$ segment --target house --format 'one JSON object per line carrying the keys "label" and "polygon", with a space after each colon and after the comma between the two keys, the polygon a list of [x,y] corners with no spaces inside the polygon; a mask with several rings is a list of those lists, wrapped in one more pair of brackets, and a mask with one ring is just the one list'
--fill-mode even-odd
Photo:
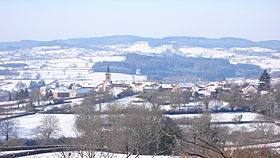
{"label": "house", "polygon": [[195,93],[193,92],[196,92],[206,90],[205,86],[204,85],[200,85],[196,84],[192,87],[191,92]]}
{"label": "house", "polygon": [[181,89],[179,90],[186,91],[191,91],[194,85],[195,84],[189,83],[175,83],[177,84],[173,85],[173,89],[171,90],[175,91]]}
{"label": "house", "polygon": [[75,89],[79,89],[84,87],[80,84],[78,83],[76,84],[72,84],[74,85],[70,88]]}
{"label": "house", "polygon": [[143,83],[138,83],[134,82],[129,85],[132,87],[133,91],[138,92],[143,92],[144,90],[144,88],[145,84]]}
{"label": "house", "polygon": [[154,90],[159,90],[160,88],[160,84],[156,82],[154,83],[153,83],[150,85],[146,85],[143,87],[143,91],[144,93],[149,92],[156,91]]}
{"label": "house", "polygon": [[45,96],[49,90],[50,91],[51,91],[55,89],[55,87],[50,85],[47,85],[39,88],[41,89],[38,91],[40,91],[40,95],[43,96]]}
{"label": "house", "polygon": [[211,83],[206,86],[206,90],[209,95],[209,96],[214,97],[216,97],[219,89],[222,89],[222,86],[221,88],[217,82],[213,82]]}
{"label": "house", "polygon": [[257,86],[254,85],[250,83],[251,84],[249,84],[244,88],[242,89],[242,93],[245,95],[253,93],[253,94],[257,94],[258,92]]}
{"label": "house", "polygon": [[208,94],[208,96],[215,97],[217,97],[217,89],[215,88],[216,89],[213,88],[211,89],[206,89],[206,91]]}
{"label": "house", "polygon": [[80,89],[75,89],[71,90],[70,95],[69,93],[69,97],[82,97],[87,95],[92,89],[90,88],[78,88]]}
{"label": "house", "polygon": [[230,89],[231,85],[231,84],[226,81],[221,81],[219,82],[218,83],[218,87],[221,87],[223,89]]}
{"label": "house", "polygon": [[172,91],[171,90],[173,89],[173,85],[171,84],[161,84],[160,87],[160,89],[165,91],[166,90]]}
{"label": "house", "polygon": [[63,98],[74,97],[69,94],[71,94],[71,90],[66,88],[58,88],[53,90],[52,89],[53,97],[54,98]]}

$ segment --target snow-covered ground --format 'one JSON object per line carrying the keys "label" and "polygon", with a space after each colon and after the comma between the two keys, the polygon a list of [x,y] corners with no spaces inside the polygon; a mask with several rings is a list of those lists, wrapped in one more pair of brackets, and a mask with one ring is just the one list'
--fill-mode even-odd
{"label": "snow-covered ground", "polygon": [[149,42],[141,41],[143,42],[137,42],[131,45],[115,45],[107,47],[112,49],[121,52],[131,52],[145,54],[159,54],[164,52],[168,50],[172,50],[175,51],[172,49],[172,45],[164,45],[156,47],[151,47],[149,44]]}
{"label": "snow-covered ground", "polygon": [[[241,116],[242,116],[241,121],[255,121],[256,119],[261,117],[261,115],[255,113],[249,112],[227,112],[225,113],[214,113],[210,114],[212,118],[212,120],[210,121],[217,122],[226,122],[233,121],[236,117]],[[200,117],[203,114],[181,114],[177,115],[167,115],[165,116],[169,117],[173,119],[190,118]]]}
{"label": "snow-covered ground", "polygon": [[17,150],[15,151],[1,151],[0,153],[0,157],[7,154],[12,154],[24,152],[33,151],[31,150]]}
{"label": "snow-covered ground", "polygon": [[[271,71],[276,71],[280,70],[280,53],[276,50],[259,47],[252,47],[242,48],[238,47],[228,48],[208,48],[187,46],[187,45],[178,47],[171,44],[167,45],[151,46],[149,42],[145,41],[140,41],[133,44],[99,46],[98,49],[70,48],[62,48],[58,46],[45,47],[37,47],[29,49],[24,49],[8,51],[0,51],[0,55],[5,57],[1,60],[7,63],[25,63],[29,65],[28,68],[33,69],[42,70],[37,72],[45,73],[43,71],[47,71],[48,77],[53,77],[51,73],[51,69],[55,69],[61,71],[67,77],[72,75],[65,69],[80,69],[80,73],[79,77],[83,77],[83,73],[82,70],[87,71],[97,62],[104,61],[122,61],[126,59],[122,54],[131,53],[135,53],[148,55],[157,54],[161,54],[165,52],[170,52],[190,57],[220,58],[227,59],[234,64],[240,63],[260,65],[262,68],[271,69]],[[28,76],[29,71],[25,71],[25,75]],[[24,58],[24,61],[21,59]]]}
{"label": "snow-covered ground", "polygon": [[237,131],[246,132],[252,132],[257,130],[258,131],[262,130],[263,131],[267,132],[271,132],[275,134],[280,134],[280,126],[279,126],[274,123],[245,123],[243,124],[222,124],[218,126],[223,127],[228,127],[230,133],[231,132]]}
{"label": "snow-covered ground", "polygon": [[228,59],[232,64],[236,64],[240,63],[245,64],[252,64],[261,66],[264,69],[271,69],[271,71],[280,71],[280,64],[276,64],[280,62],[280,53],[275,50],[259,47],[250,47],[244,48],[236,47],[225,49],[227,48],[208,48],[198,47],[186,46],[182,46],[178,48],[174,48],[173,45],[165,45],[154,47],[150,46],[148,42],[142,41],[144,42],[139,42],[129,45],[115,45],[105,47],[109,48],[113,51],[131,53],[131,52],[135,53],[144,54],[159,54],[163,53],[167,51],[171,51],[171,52],[189,57],[194,57],[215,58],[219,58]]}
{"label": "snow-covered ground", "polygon": [[[248,121],[252,123],[246,123],[238,124],[240,123],[222,124],[218,124],[219,127],[228,127],[229,131],[230,132],[239,131],[246,132],[250,132],[258,130],[262,130],[265,131],[265,130],[273,132],[275,134],[280,134],[280,126],[274,123],[270,123],[266,122],[265,123],[257,122],[255,121],[265,121],[265,120],[262,116],[262,115],[250,112],[228,112],[224,113],[214,113],[210,114],[212,118],[210,122],[217,122],[221,123],[226,122],[234,122],[238,120],[238,117],[241,117],[240,121]],[[178,119],[187,118],[192,119],[198,117],[199,117],[203,114],[181,114],[177,115],[165,115],[173,119]],[[183,125],[180,127],[184,127],[188,125]]]}
{"label": "snow-covered ground", "polygon": [[274,148],[275,151],[276,149],[279,153],[280,149],[280,142],[275,142],[273,143],[266,143],[254,145],[249,145],[240,147],[236,147],[226,148],[226,150],[231,150],[242,149],[257,148],[263,148],[267,147]]}
{"label": "snow-covered ground", "polygon": [[[74,125],[75,115],[73,114],[33,114],[35,115],[31,115],[22,117],[15,119],[18,123],[19,127],[19,137],[27,138],[32,137],[32,130],[37,127],[36,126],[40,125],[42,118],[47,115],[56,116],[59,120],[59,125],[61,129],[59,136],[71,137],[75,137],[76,133],[74,129]],[[215,119],[222,122],[225,121],[231,121],[234,117],[239,115],[243,115],[243,116],[242,120],[247,121],[252,121],[259,115],[252,113],[221,113],[217,114],[211,114],[215,121]],[[176,118],[180,118],[185,117],[192,118],[200,116],[200,114],[186,114],[182,115],[165,115],[167,116],[174,119]],[[243,124],[239,125],[228,125],[235,129],[241,129],[246,126],[246,127],[250,128],[254,126],[252,126],[248,124]]]}
{"label": "snow-covered ground", "polygon": [[41,124],[41,119],[42,121],[43,117],[47,115],[54,116],[59,119],[59,124],[60,132],[59,132],[57,137],[75,137],[76,135],[76,133],[74,129],[75,115],[73,114],[33,114],[35,115],[30,115],[13,119],[17,122],[18,126],[18,137],[23,138],[33,138],[34,136],[33,130],[39,125]]}
{"label": "snow-covered ground", "polygon": [[[101,83],[104,79],[104,73],[100,72],[93,72],[92,67],[95,63],[103,61],[121,61],[125,60],[125,56],[110,56],[110,54],[75,57],[75,52],[71,58],[67,55],[62,53],[67,51],[67,50],[55,48],[55,53],[58,49],[62,52],[60,59],[50,55],[51,59],[46,59],[22,60],[9,60],[4,63],[24,63],[29,65],[23,68],[16,68],[16,71],[20,73],[18,76],[9,76],[9,78],[5,78],[5,76],[0,76],[5,80],[0,80],[0,89],[9,91],[16,90],[15,85],[20,81],[27,86],[29,86],[30,81],[39,80],[35,78],[44,79],[47,84],[52,82],[56,80],[60,83],[69,85],[69,84],[73,83],[88,84],[92,84],[96,85]],[[117,73],[112,73],[112,80],[121,82],[126,81],[130,82],[133,81],[144,81],[147,77],[143,75],[133,75]],[[49,49],[40,47],[29,50],[35,54],[40,54],[42,51],[47,54],[49,50],[50,51],[48,55],[53,54],[53,48]],[[74,51],[86,51],[82,49],[78,49]]]}

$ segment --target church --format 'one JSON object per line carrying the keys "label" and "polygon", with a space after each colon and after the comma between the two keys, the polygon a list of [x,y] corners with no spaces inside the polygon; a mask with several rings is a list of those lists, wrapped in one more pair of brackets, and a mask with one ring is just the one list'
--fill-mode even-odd
{"label": "church", "polygon": [[113,86],[112,79],[111,80],[111,75],[109,66],[108,65],[107,70],[105,76],[105,80],[103,80],[103,81],[98,87],[98,91],[106,91],[110,90]]}

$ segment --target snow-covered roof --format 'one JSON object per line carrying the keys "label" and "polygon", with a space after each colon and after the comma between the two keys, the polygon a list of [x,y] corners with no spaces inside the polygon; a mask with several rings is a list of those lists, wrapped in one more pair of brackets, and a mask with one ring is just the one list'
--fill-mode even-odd
{"label": "snow-covered roof", "polygon": [[81,88],[74,90],[78,93],[88,93],[92,90],[89,88]]}
{"label": "snow-covered roof", "polygon": [[112,94],[115,96],[116,96],[124,91],[126,88],[120,87],[115,87],[111,89]]}
{"label": "snow-covered roof", "polygon": [[180,87],[193,87],[195,85],[192,83],[179,83],[180,85]]}
{"label": "snow-covered roof", "polygon": [[256,85],[249,83],[251,84],[249,84],[244,88],[241,90],[244,91],[248,90],[252,88],[256,90],[258,89],[258,85]]}
{"label": "snow-covered roof", "polygon": [[83,87],[91,87],[92,88],[96,87],[96,84],[84,82],[84,83],[80,85]]}
{"label": "snow-covered roof", "polygon": [[54,86],[48,85],[47,85],[42,88],[50,89],[54,89]]}
{"label": "snow-covered roof", "polygon": [[163,84],[160,86],[164,89],[171,89],[172,88],[172,84]]}
{"label": "snow-covered roof", "polygon": [[59,93],[70,93],[71,90],[66,88],[59,88],[55,90]]}
{"label": "snow-covered roof", "polygon": [[150,86],[144,86],[144,89],[148,90],[149,89],[154,89],[154,87]]}

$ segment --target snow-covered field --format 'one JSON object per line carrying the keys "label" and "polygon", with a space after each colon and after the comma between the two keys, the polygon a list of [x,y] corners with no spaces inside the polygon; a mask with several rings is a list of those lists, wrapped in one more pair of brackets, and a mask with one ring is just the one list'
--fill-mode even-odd
{"label": "snow-covered field", "polygon": [[[19,128],[18,136],[22,138],[32,138],[33,136],[33,129],[40,125],[42,118],[47,115],[56,116],[59,120],[59,127],[62,129],[57,137],[63,136],[68,137],[75,137],[76,133],[74,129],[75,115],[73,114],[33,114],[35,115],[31,115],[22,117],[15,119],[18,122]],[[258,116],[259,118],[259,115],[254,113],[249,113],[241,112],[239,113],[219,113],[211,114],[212,117],[214,122],[222,122],[231,121],[237,116],[243,115],[242,116],[242,121],[255,121]],[[273,123],[267,123],[263,124],[257,123],[248,123],[244,124],[232,124],[220,125],[229,127],[233,131],[243,130],[246,128],[247,131],[255,130],[253,129],[259,127],[268,128],[270,124],[274,129],[275,127],[276,132],[280,132],[280,128],[276,125]],[[184,114],[182,115],[167,115],[165,116],[169,117],[173,119],[184,118],[193,118],[201,116],[201,114]]]}
{"label": "snow-covered field", "polygon": [[230,133],[231,132],[237,131],[246,132],[252,132],[257,130],[259,131],[261,130],[265,132],[271,132],[275,134],[280,134],[280,127],[274,123],[245,123],[243,124],[222,124],[218,126],[223,127],[228,127]]}
{"label": "snow-covered field", "polygon": [[[224,113],[215,113],[211,114],[212,120],[214,122],[227,122],[235,120],[233,119],[239,116],[242,116],[241,121],[255,121],[256,119],[261,117],[261,115],[255,113],[249,112],[228,112]],[[190,118],[200,117],[203,114],[182,114],[178,115],[165,115],[173,119]]]}
{"label": "snow-covered field", "polygon": [[75,115],[73,114],[33,114],[35,115],[30,115],[14,119],[18,124],[18,137],[23,138],[33,138],[34,136],[33,130],[39,125],[41,124],[41,120],[42,120],[44,116],[49,115],[54,116],[59,119],[59,124],[60,132],[59,132],[57,137],[75,137],[76,135],[76,133],[74,129]]}
{"label": "snow-covered field", "polygon": [[[101,83],[104,79],[104,73],[100,72],[92,72],[92,66],[96,63],[102,61],[121,61],[125,60],[125,56],[110,56],[110,54],[96,55],[89,56],[75,57],[77,54],[73,53],[71,58],[63,53],[68,51],[67,50],[56,48],[55,50],[46,48],[36,48],[29,50],[35,54],[39,54],[43,52],[48,55],[52,54],[57,51],[57,49],[61,51],[62,53],[60,59],[50,55],[51,59],[46,59],[42,58],[41,60],[37,59],[31,60],[9,60],[4,63],[24,63],[29,65],[23,68],[17,68],[16,71],[20,73],[18,76],[10,76],[6,79],[5,76],[1,76],[3,80],[0,79],[0,89],[10,91],[15,90],[15,85],[20,81],[28,87],[31,80],[32,81],[40,79],[44,79],[47,84],[52,82],[56,80],[60,83],[69,85],[69,84],[73,83],[88,84],[92,84],[96,85]],[[144,81],[147,77],[143,75],[133,75],[117,73],[112,73],[112,80],[120,82],[126,81],[130,82],[135,81]],[[73,52],[80,51],[86,51],[82,49],[78,49]]]}
{"label": "snow-covered field", "polygon": [[[260,115],[255,113],[249,112],[228,112],[224,113],[214,113],[210,114],[212,119],[211,118],[211,122],[221,123],[226,122],[233,122],[230,124],[220,124],[217,126],[222,127],[228,127],[230,133],[231,132],[236,131],[251,132],[257,130],[270,131],[276,134],[280,134],[280,126],[274,123],[270,123],[266,122],[265,123],[257,122],[255,121],[265,121],[265,119]],[[199,117],[203,114],[181,114],[177,115],[165,115],[175,120],[178,119],[187,118],[192,119],[198,117]],[[251,123],[244,123],[238,124],[240,123],[234,123],[238,117],[241,117],[240,121],[247,121]],[[184,127],[185,125],[181,126]]]}
{"label": "snow-covered field", "polygon": [[[104,73],[92,72],[92,66],[96,63],[102,61],[124,61],[126,57],[122,54],[130,53],[147,54],[145,55],[157,54],[161,54],[167,51],[189,57],[221,58],[228,59],[231,63],[236,64],[241,63],[258,65],[270,71],[280,71],[280,53],[275,50],[258,47],[238,48],[240,47],[226,48],[207,48],[186,46],[174,47],[172,44],[153,47],[148,42],[142,41],[127,45],[111,45],[98,47],[98,49],[70,48],[62,48],[59,46],[53,46],[49,47],[45,46],[19,50],[9,51],[0,51],[0,55],[5,57],[1,60],[6,63],[25,63],[29,65],[24,68],[17,68],[17,71],[21,74],[18,76],[11,76],[7,78],[4,76],[0,76],[0,89],[6,90],[10,90],[14,89],[16,83],[20,80],[28,86],[31,80],[36,80],[36,76],[49,82],[56,80],[65,84],[68,84],[74,82],[98,84],[104,79]],[[134,75],[112,73],[112,79],[115,81],[141,81],[146,80],[147,77],[143,75]],[[0,69],[8,69],[4,67],[0,67]]]}
{"label": "snow-covered field", "polygon": [[57,74],[52,72],[52,68],[60,72],[60,79],[63,75],[72,79],[72,73],[66,69],[74,71],[75,70],[79,70],[80,75],[77,75],[82,79],[84,76],[84,72],[89,71],[96,62],[105,61],[122,61],[126,59],[122,54],[131,53],[135,53],[148,55],[155,54],[161,54],[168,51],[185,56],[190,57],[220,58],[227,59],[234,64],[240,63],[260,65],[262,68],[271,69],[271,71],[276,71],[280,70],[280,53],[276,50],[259,47],[252,47],[242,48],[238,47],[226,48],[208,48],[187,46],[175,46],[171,44],[167,45],[151,46],[149,42],[145,41],[140,41],[133,44],[115,45],[99,46],[98,49],[70,48],[61,48],[60,46],[42,47],[36,47],[29,49],[24,49],[8,51],[0,51],[0,55],[5,57],[1,60],[7,63],[27,63],[29,70],[23,71],[22,70],[21,75],[30,76],[28,73],[34,70],[38,73],[42,73],[43,77],[53,78],[59,74]]}
{"label": "snow-covered field", "polygon": [[280,142],[275,142],[273,143],[268,143],[253,145],[249,145],[240,147],[236,147],[226,148],[226,150],[231,150],[242,149],[257,148],[266,148],[264,147],[274,148],[275,151],[276,149],[279,153],[280,149]]}
{"label": "snow-covered field", "polygon": [[33,151],[31,150],[17,150],[15,151],[1,151],[0,153],[0,157],[7,154],[12,154],[24,152]]}

